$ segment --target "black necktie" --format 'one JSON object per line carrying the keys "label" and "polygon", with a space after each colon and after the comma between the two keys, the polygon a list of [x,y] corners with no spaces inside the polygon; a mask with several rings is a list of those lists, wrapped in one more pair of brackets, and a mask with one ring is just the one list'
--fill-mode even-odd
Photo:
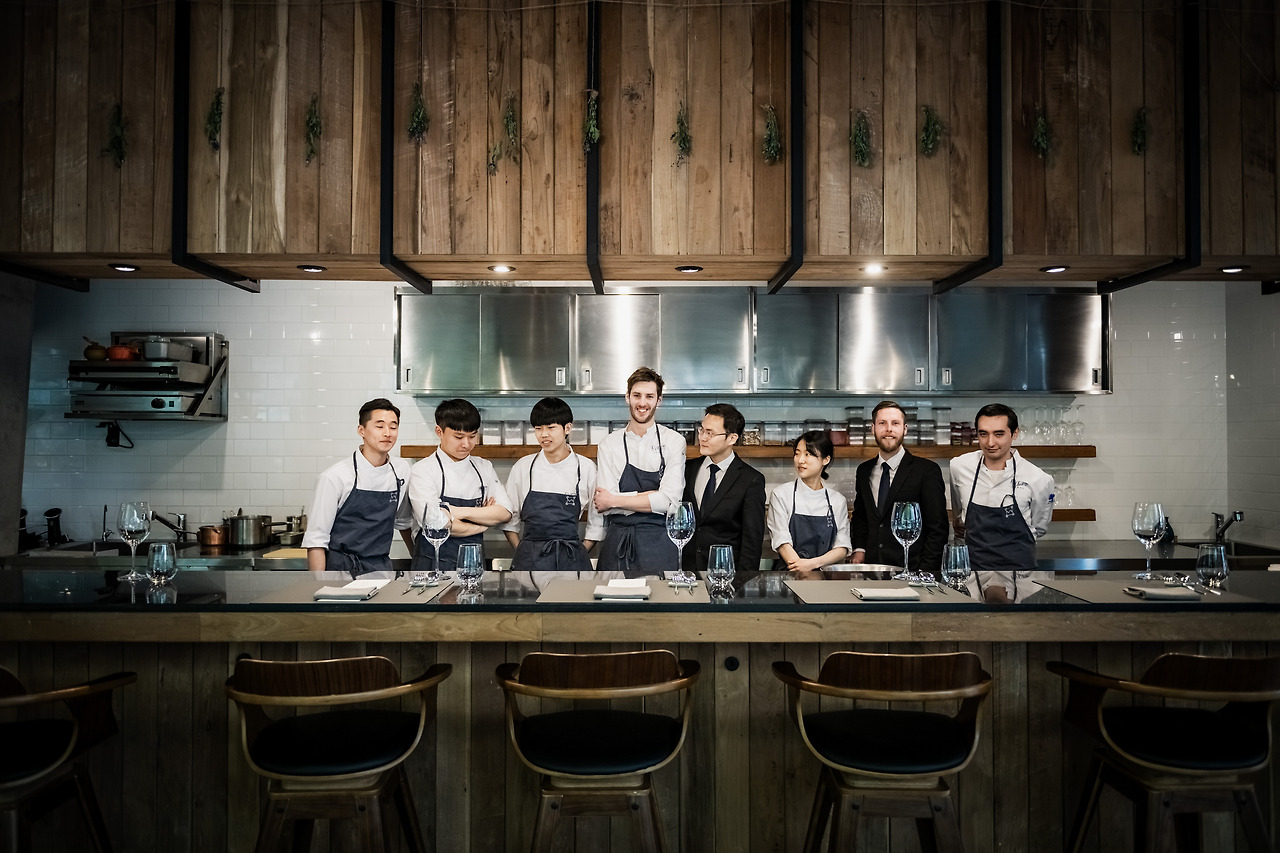
{"label": "black necktie", "polygon": [[709,477],[701,499],[700,507],[705,506],[711,499],[715,491],[716,485],[716,475],[719,469],[715,463],[708,466]]}
{"label": "black necktie", "polygon": [[882,464],[882,471],[878,489],[877,502],[877,507],[881,515],[885,514],[886,505],[889,493],[891,477],[891,470],[889,464],[886,462]]}

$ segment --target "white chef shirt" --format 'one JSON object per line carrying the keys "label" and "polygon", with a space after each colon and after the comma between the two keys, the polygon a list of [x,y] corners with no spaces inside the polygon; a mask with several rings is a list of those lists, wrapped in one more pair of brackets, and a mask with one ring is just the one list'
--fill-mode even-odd
{"label": "white chef shirt", "polygon": [[696,475],[693,490],[693,494],[700,510],[704,491],[710,479],[709,468],[711,464],[716,464],[718,469],[716,483],[717,492],[723,483],[725,473],[736,458],[736,454],[731,452],[726,458],[718,463],[712,463],[711,457],[704,457]]}
{"label": "white chef shirt", "polygon": [[[789,524],[793,510],[799,514],[826,517],[828,509],[827,497],[836,523],[836,533],[833,547],[844,547],[847,551],[852,551],[847,500],[842,494],[825,486],[819,490],[809,489],[802,481],[796,487],[796,481],[792,480],[776,487],[771,494],[768,503],[767,518],[772,547],[775,551],[785,544],[793,544]],[[793,507],[793,493],[795,498]]]}
{"label": "white chef shirt", "polygon": [[325,470],[319,475],[308,513],[308,526],[301,543],[302,548],[328,548],[332,525],[339,508],[350,495],[357,482],[357,469],[360,490],[394,492],[397,486],[396,479],[400,478],[406,481],[400,488],[400,501],[397,508],[394,528],[398,530],[408,529],[413,526],[408,491],[409,466],[405,463],[397,464],[391,459],[380,467],[374,467],[358,449],[354,455],[356,464],[353,469],[352,456],[347,456]]}
{"label": "white chef shirt", "polygon": [[[491,462],[483,458],[469,456],[457,462],[439,450],[412,466],[409,482],[409,494],[415,529],[421,526],[421,519],[427,507],[440,505],[442,492],[452,498],[475,499],[482,495],[481,482],[484,487],[484,495],[510,511],[514,511],[514,505],[500,481]],[[444,473],[443,489],[441,479],[442,468]]]}
{"label": "white chef shirt", "polygon": [[[597,468],[593,461],[570,450],[569,456],[557,463],[548,462],[544,450],[524,457],[513,464],[505,489],[515,505],[511,520],[501,529],[523,535],[524,525],[519,513],[531,489],[531,465],[535,468],[532,473],[532,483],[539,492],[549,492],[567,495],[573,493],[576,484],[580,507],[588,508],[588,520],[584,540],[599,541],[605,537],[604,518],[595,510],[593,501],[597,478]],[[581,482],[577,479],[581,465]]]}
{"label": "white chef shirt", "polygon": [[[1003,470],[994,471],[984,466],[982,451],[978,450],[953,458],[950,463],[950,474],[953,515],[963,522],[969,501],[970,491],[973,487],[973,502],[979,506],[997,507],[1012,492],[1023,518],[1036,540],[1045,535],[1053,511],[1052,498],[1055,486],[1051,476],[1022,457],[1015,448],[1011,451],[1017,462],[1018,483],[1010,485],[1013,474],[1013,459],[1007,460]],[[979,469],[977,484],[974,489],[974,469]]]}
{"label": "white chef shirt", "polygon": [[[665,514],[670,504],[681,501],[684,487],[684,469],[686,458],[686,442],[680,434],[660,424],[655,424],[642,437],[624,428],[611,432],[597,447],[598,487],[620,495],[636,495],[635,491],[623,492],[618,484],[628,457],[632,465],[642,470],[656,472],[664,460],[666,467],[658,488],[649,497],[652,513]],[[609,509],[605,514],[631,514],[631,510]],[[624,456],[624,440],[627,444]]]}

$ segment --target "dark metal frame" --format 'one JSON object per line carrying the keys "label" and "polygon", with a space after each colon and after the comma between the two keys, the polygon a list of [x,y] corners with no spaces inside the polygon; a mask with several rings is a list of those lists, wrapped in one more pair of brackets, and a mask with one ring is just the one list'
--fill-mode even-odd
{"label": "dark metal frame", "polygon": [[791,181],[791,202],[790,253],[775,275],[768,280],[768,294],[777,293],[803,266],[806,235],[805,223],[806,207],[805,184],[805,108],[806,104],[804,88],[804,0],[792,0],[790,41],[791,63],[789,133]]}

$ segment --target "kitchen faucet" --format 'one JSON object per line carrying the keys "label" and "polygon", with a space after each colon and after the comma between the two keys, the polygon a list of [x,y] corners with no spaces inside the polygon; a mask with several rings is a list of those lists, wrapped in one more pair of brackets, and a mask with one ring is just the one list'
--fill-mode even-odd
{"label": "kitchen faucet", "polygon": [[187,514],[180,512],[172,513],[177,522],[171,522],[160,512],[157,511],[152,513],[153,519],[172,530],[177,534],[177,540],[180,542],[186,542],[188,536],[194,535],[193,532],[186,529],[187,518]]}
{"label": "kitchen faucet", "polygon": [[1224,519],[1224,515],[1219,513],[1213,513],[1214,519],[1215,538],[1214,540],[1215,544],[1225,544],[1225,532],[1235,523],[1243,520],[1243,511],[1234,511],[1230,516]]}

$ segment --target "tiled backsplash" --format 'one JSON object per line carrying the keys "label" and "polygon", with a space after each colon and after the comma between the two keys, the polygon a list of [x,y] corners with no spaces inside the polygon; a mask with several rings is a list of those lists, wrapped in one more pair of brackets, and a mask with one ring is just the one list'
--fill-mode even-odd
{"label": "tiled backsplash", "polygon": [[[1243,510],[1246,517],[1234,535],[1248,541],[1280,547],[1280,375],[1280,295],[1261,296],[1258,283],[1233,283],[1226,287],[1227,324],[1231,332],[1227,347],[1226,380],[1228,417],[1226,427],[1228,457],[1230,510]],[[1221,425],[1215,424],[1214,440],[1222,442]]]}
{"label": "tiled backsplash", "polygon": [[[101,507],[129,499],[149,499],[159,510],[186,511],[193,522],[216,520],[225,510],[290,515],[308,502],[317,472],[357,447],[356,410],[369,397],[388,395],[402,408],[401,443],[433,443],[433,399],[394,394],[394,285],[389,283],[265,282],[256,296],[210,281],[97,282],[88,295],[42,287],[38,293],[23,498],[34,519],[50,506],[63,507],[63,530],[78,540],[101,533]],[[1245,507],[1247,520],[1234,531],[1242,540],[1265,541],[1280,529],[1270,497],[1276,493],[1276,454],[1269,441],[1277,416],[1274,303],[1242,304],[1220,284],[1151,283],[1116,294],[1113,315],[1114,395],[1004,400],[1024,414],[1034,405],[1082,403],[1087,442],[1098,445],[1097,459],[1049,461],[1045,467],[1076,490],[1076,506],[1096,508],[1098,522],[1053,525],[1052,537],[1082,539],[1127,539],[1132,502],[1147,497],[1162,499],[1182,536],[1207,534],[1211,512]],[[96,420],[67,419],[67,361],[80,356],[84,334],[99,339],[123,329],[222,333],[230,347],[230,415],[228,423],[122,421],[135,450],[108,448]],[[753,420],[839,419],[850,399],[735,398]],[[1251,329],[1230,358],[1250,365],[1248,403],[1228,396],[1228,303],[1232,306],[1231,326]],[[621,399],[584,398],[572,401],[579,420],[626,419]],[[476,401],[489,419],[526,419],[532,399],[495,397]],[[663,420],[697,420],[709,398],[682,397],[672,388],[664,403]],[[761,466],[771,486],[793,477],[789,460],[768,460]],[[954,420],[969,419],[985,399],[951,398]],[[837,464],[832,480],[852,486],[853,464]],[[1232,438],[1230,491],[1224,424],[1229,422]]]}

